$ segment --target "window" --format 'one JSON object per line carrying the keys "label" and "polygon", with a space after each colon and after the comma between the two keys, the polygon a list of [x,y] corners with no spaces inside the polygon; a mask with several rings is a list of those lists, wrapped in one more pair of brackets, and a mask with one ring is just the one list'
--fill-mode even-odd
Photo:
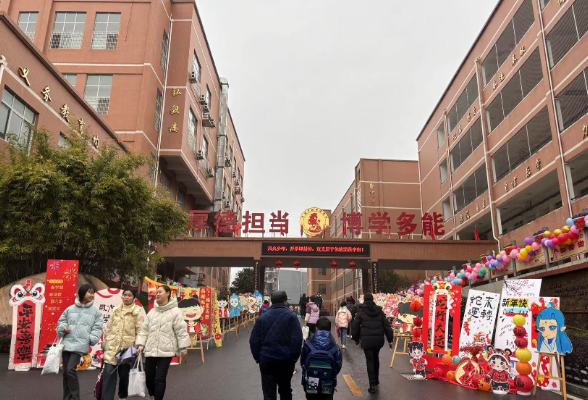
{"label": "window", "polygon": [[69,148],[70,146],[70,144],[68,140],[64,134],[60,132],[60,134],[58,140],[58,147],[61,148]]}
{"label": "window", "polygon": [[167,175],[165,173],[161,172],[160,177],[160,182],[162,187],[169,192],[171,192],[171,178]]}
{"label": "window", "polygon": [[452,108],[448,110],[448,131],[452,132],[456,127],[466,113],[469,108],[474,102],[478,98],[477,75],[474,75]]}
{"label": "window", "polygon": [[442,204],[443,210],[444,221],[445,221],[449,220],[452,216],[451,208],[450,203],[450,199],[449,197],[445,199]]}
{"label": "window", "polygon": [[319,268],[318,271],[318,275],[320,276],[324,276],[328,275],[326,273],[326,268]]}
{"label": "window", "polygon": [[121,13],[97,13],[95,23],[91,49],[100,50],[116,50],[117,48],[121,17]]}
{"label": "window", "polygon": [[210,89],[209,88],[207,84],[206,95],[206,102],[210,110],[211,106],[212,108],[211,102],[211,98],[212,98]]}
{"label": "window", "polygon": [[178,203],[182,209],[185,209],[186,197],[186,192],[183,190],[178,190],[178,196],[177,201]]}
{"label": "window", "polygon": [[546,38],[547,50],[550,66],[552,68],[561,61],[564,57],[578,42],[588,31],[588,0],[577,0],[562,17],[555,26]]}
{"label": "window", "polygon": [[168,52],[169,44],[169,38],[167,33],[165,30],[163,31],[162,46],[160,60],[161,67],[166,71],[167,65]]}
{"label": "window", "polygon": [[440,168],[440,172],[441,184],[445,183],[448,178],[447,159],[444,159],[441,163],[439,167]]}
{"label": "window", "polygon": [[188,132],[188,144],[190,148],[194,151],[196,150],[196,139],[197,121],[196,117],[191,108],[189,111]]}
{"label": "window", "polygon": [[156,104],[154,118],[154,127],[156,131],[159,131],[161,127],[161,113],[162,109],[163,97],[161,92],[158,88],[157,90],[156,99]]}
{"label": "window", "polygon": [[0,107],[0,139],[8,140],[14,140],[17,145],[24,148],[29,146],[31,131],[30,127],[34,125],[36,120],[36,113],[26,104],[5,88]]}
{"label": "window", "polygon": [[536,49],[529,57],[525,63],[514,75],[488,107],[486,111],[488,124],[488,132],[492,133],[496,128],[520,103],[537,85],[543,78],[541,66],[541,62],[538,49]]}
{"label": "window", "polygon": [[108,115],[113,75],[88,75],[87,78],[84,99],[96,110],[99,115]]}
{"label": "window", "polygon": [[196,53],[194,50],[193,61],[192,70],[193,74],[198,82],[200,82],[201,76],[201,66]]}
{"label": "window", "polygon": [[437,131],[438,147],[440,149],[445,142],[445,134],[444,125],[443,123],[438,127]]}
{"label": "window", "polygon": [[207,160],[208,158],[208,148],[209,144],[207,139],[203,135],[202,153],[203,151],[204,160]]}
{"label": "window", "polygon": [[453,172],[468,159],[473,152],[483,142],[483,136],[481,124],[481,117],[472,126],[470,129],[455,146],[450,152],[451,168],[452,172]]}
{"label": "window", "polygon": [[510,55],[532,25],[534,21],[533,5],[531,0],[525,0],[513,18],[506,27],[504,31],[499,38],[482,64],[482,69],[484,86],[487,86],[503,64],[508,59]]}
{"label": "window", "polygon": [[550,2],[552,0],[539,0],[540,6],[542,11],[543,10],[544,10]]}
{"label": "window", "polygon": [[63,74],[63,77],[74,87],[76,86],[77,78],[77,74]]}
{"label": "window", "polygon": [[56,14],[54,26],[50,41],[50,49],[81,49],[82,44],[86,18],[86,12],[57,12]]}
{"label": "window", "polygon": [[487,190],[488,186],[486,176],[486,166],[484,163],[476,172],[466,179],[466,181],[457,189],[453,192],[454,200],[454,206],[455,212],[458,212],[467,206],[483,193]]}
{"label": "window", "polygon": [[537,152],[548,143],[552,140],[548,110],[545,108],[534,117],[492,156],[492,160],[494,173],[494,182],[497,182]]}
{"label": "window", "polygon": [[556,104],[558,119],[559,130],[561,132],[568,128],[588,113],[588,91],[586,83],[586,78],[588,78],[588,69],[586,69],[579,74],[556,98]]}
{"label": "window", "polygon": [[352,284],[353,280],[353,275],[352,271],[346,271],[345,274],[345,287],[346,287]]}
{"label": "window", "polygon": [[27,37],[33,42],[34,39],[36,28],[38,17],[39,12],[20,12],[18,20],[18,25],[21,30],[23,30]]}
{"label": "window", "polygon": [[319,284],[318,287],[318,291],[321,295],[323,294],[327,294],[326,285],[327,284]]}

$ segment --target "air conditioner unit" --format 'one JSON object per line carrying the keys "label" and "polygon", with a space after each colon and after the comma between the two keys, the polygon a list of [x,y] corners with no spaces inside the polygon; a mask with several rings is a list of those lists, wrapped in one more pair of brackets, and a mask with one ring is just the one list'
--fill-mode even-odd
{"label": "air conditioner unit", "polygon": [[213,168],[211,166],[209,169],[208,167],[207,174],[207,178],[211,178],[215,176],[215,173]]}
{"label": "air conditioner unit", "polygon": [[205,113],[203,119],[202,123],[204,127],[214,128],[216,126],[215,123],[214,119],[211,117],[209,113]]}
{"label": "air conditioner unit", "polygon": [[202,150],[198,150],[196,153],[196,158],[197,160],[201,160],[204,159],[204,155]]}
{"label": "air conditioner unit", "polygon": [[189,79],[190,83],[198,83],[198,74],[197,76],[196,72],[192,71]]}
{"label": "air conditioner unit", "polygon": [[229,158],[225,158],[225,167],[231,167],[231,159]]}
{"label": "air conditioner unit", "polygon": [[238,185],[236,185],[234,191],[235,194],[241,194],[241,187]]}

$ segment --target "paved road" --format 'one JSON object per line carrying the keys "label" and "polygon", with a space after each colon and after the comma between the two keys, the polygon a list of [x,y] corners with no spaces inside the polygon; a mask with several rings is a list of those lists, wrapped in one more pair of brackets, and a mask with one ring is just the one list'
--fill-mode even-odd
{"label": "paved road", "polygon": [[[232,333],[222,348],[211,347],[205,354],[207,362],[203,365],[195,351],[190,354],[188,363],[181,366],[171,366],[165,399],[195,400],[262,399],[259,369],[249,353],[248,336],[247,331],[240,330],[239,342],[235,342],[235,337]],[[360,348],[352,343],[344,352],[344,361],[335,398],[341,400],[358,399],[352,393],[342,376],[349,374],[361,391],[363,397],[375,399],[392,399],[399,398],[409,400],[447,399],[456,400],[492,399],[492,394],[480,392],[437,381],[408,381],[398,373],[412,372],[407,356],[398,356],[394,369],[390,369],[391,353],[386,346],[381,353],[381,385],[378,393],[374,395],[367,394],[368,382],[364,356]],[[24,372],[7,371],[8,357],[4,353],[0,357],[0,400],[29,400],[33,398],[45,400],[62,400],[61,375],[41,376],[39,370]],[[93,389],[96,381],[97,371],[82,371],[80,377],[83,400],[93,399]],[[294,400],[305,399],[300,382],[300,365],[293,378]],[[541,400],[562,399],[557,394],[543,392],[536,397]],[[500,396],[501,399],[515,399],[515,396]]]}

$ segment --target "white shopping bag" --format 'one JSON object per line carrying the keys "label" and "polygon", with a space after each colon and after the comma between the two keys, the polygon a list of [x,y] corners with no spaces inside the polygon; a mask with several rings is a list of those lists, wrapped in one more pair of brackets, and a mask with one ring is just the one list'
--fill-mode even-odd
{"label": "white shopping bag", "polygon": [[309,336],[309,327],[307,326],[303,326],[302,328],[303,340],[307,340]]}
{"label": "white shopping bag", "polygon": [[130,372],[129,378],[128,393],[128,398],[137,397],[143,398],[147,397],[146,379],[144,370],[143,361],[143,356],[139,355],[135,364],[133,368]]}
{"label": "white shopping bag", "polygon": [[41,374],[47,374],[54,373],[58,375],[62,359],[62,353],[64,346],[62,343],[62,339],[59,339],[59,341],[53,344],[49,350],[47,355],[43,369]]}

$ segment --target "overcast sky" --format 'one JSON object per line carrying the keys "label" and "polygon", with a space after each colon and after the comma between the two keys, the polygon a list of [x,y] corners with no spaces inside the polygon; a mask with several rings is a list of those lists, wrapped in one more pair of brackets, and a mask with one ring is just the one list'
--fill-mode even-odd
{"label": "overcast sky", "polygon": [[498,0],[407,0],[196,0],[219,73],[230,81],[229,105],[246,158],[244,183],[245,211],[270,213],[279,209],[290,213],[290,237],[299,235],[298,219],[302,211],[310,207],[334,209],[353,180],[354,168],[360,158],[417,159],[416,138]]}

